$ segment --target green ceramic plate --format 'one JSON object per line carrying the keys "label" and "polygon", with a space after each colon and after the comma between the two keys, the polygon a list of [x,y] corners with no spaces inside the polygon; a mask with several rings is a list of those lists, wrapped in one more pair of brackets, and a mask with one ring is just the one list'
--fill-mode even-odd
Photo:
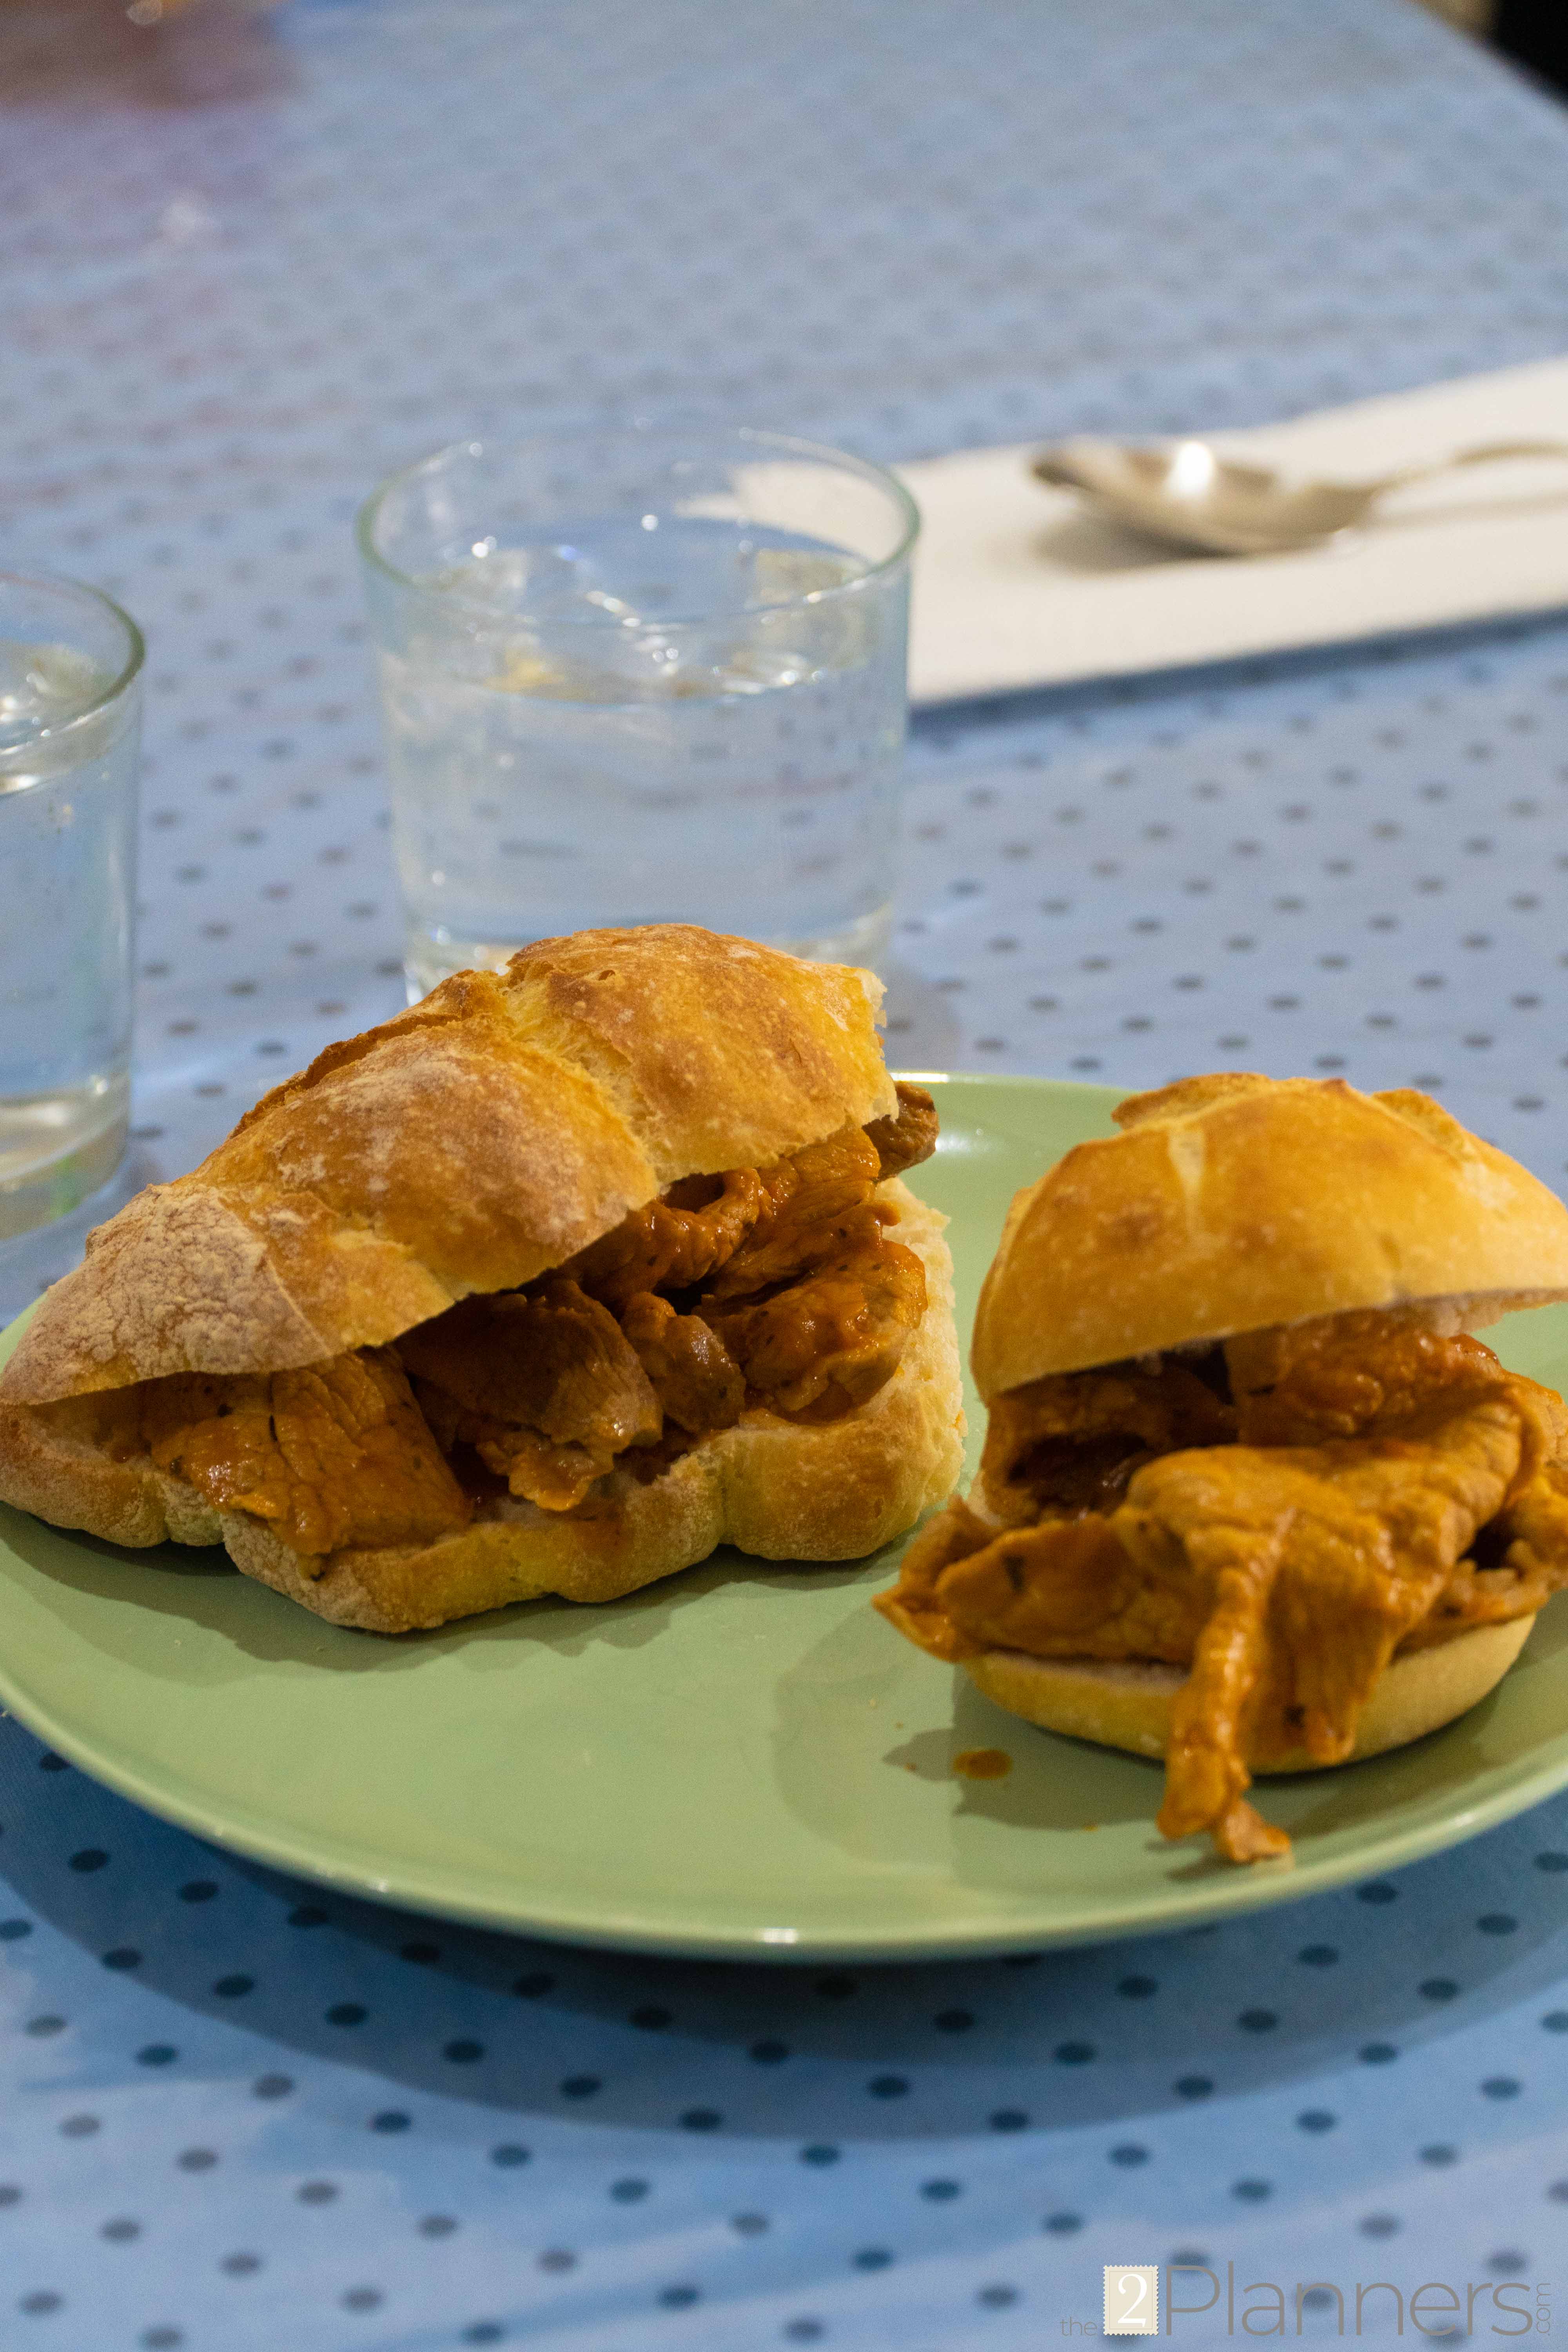
{"label": "green ceramic plate", "polygon": [[[1521,1810],[1568,1781],[1568,1614],[1549,1611],[1500,1689],[1456,1726],[1388,1758],[1268,1787],[1267,1809],[1296,1839],[1294,1867],[1226,1868],[1197,1841],[1171,1848],[1153,1833],[1160,1768],[1026,1727],[894,1633],[867,1604],[895,1570],[898,1548],[858,1566],[776,1569],[728,1554],[619,1603],[592,1610],[540,1602],[396,1642],[330,1627],[200,1550],[132,1552],[51,1529],[0,1506],[0,1699],[54,1748],[112,1788],[215,1843],[344,1888],[430,1911],[563,1938],[713,1956],[888,1958],[1001,1950],[1162,1929],[1307,1894],[1444,1847]],[[964,1328],[1011,1193],[1073,1141],[1109,1130],[1110,1089],[1012,1079],[939,1080],[943,1146],[915,1182],[951,1216]],[[1568,1380],[1568,1309],[1546,1309],[1504,1326],[1509,1360],[1557,1384]],[[1006,1779],[977,1784],[951,1777],[952,1753],[988,1745],[1016,1759]]]}

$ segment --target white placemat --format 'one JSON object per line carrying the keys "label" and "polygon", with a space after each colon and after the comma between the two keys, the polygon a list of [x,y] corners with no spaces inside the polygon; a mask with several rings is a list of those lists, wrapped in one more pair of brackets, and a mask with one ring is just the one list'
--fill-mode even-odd
{"label": "white placemat", "polygon": [[[1400,494],[1372,526],[1317,550],[1268,558],[1184,557],[1093,518],[1071,493],[1049,489],[1030,476],[1034,444],[967,451],[900,467],[925,520],[916,556],[910,661],[910,698],[919,706],[1037,686],[1135,673],[1568,605],[1568,462],[1521,461],[1460,473]],[[1568,437],[1568,357],[1321,412],[1280,425],[1214,435],[1218,448],[1277,464],[1295,475],[1363,478],[1495,438]]]}

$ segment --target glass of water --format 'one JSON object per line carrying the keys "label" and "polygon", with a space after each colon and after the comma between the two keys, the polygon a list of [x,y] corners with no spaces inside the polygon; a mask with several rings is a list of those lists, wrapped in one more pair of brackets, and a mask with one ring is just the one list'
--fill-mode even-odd
{"label": "glass of water", "polygon": [[142,639],[133,622],[104,595],[65,580],[0,572],[0,1239],[16,1235],[68,1212],[111,1175],[123,1151],[128,1122],[137,778]]}
{"label": "glass of water", "polygon": [[850,456],[760,431],[618,425],[510,443],[463,442],[386,482],[361,512],[359,536],[379,670],[411,1002],[455,969],[500,965],[521,944],[588,926],[687,919],[835,961],[876,961],[887,940],[905,721],[909,565],[919,514],[895,478]]}

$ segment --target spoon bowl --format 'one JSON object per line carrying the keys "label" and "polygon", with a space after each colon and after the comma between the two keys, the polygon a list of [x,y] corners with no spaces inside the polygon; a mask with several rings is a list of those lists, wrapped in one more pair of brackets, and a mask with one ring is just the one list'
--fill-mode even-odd
{"label": "spoon bowl", "polygon": [[1099,510],[1168,544],[1192,551],[1233,555],[1279,553],[1313,547],[1369,521],[1379,500],[1394,488],[1458,467],[1511,458],[1568,457],[1568,444],[1536,442],[1487,444],[1433,464],[1411,466],[1363,483],[1324,481],[1290,482],[1275,470],[1226,458],[1198,438],[1161,445],[1129,444],[1079,436],[1044,449],[1033,460],[1031,471],[1045,483],[1075,490]]}

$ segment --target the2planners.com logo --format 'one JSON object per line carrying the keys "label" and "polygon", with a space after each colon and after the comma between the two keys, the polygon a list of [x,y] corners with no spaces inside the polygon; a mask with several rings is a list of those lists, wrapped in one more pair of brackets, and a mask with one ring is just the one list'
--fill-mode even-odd
{"label": "the2planners.com logo", "polygon": [[1159,2327],[1159,2266],[1107,2264],[1103,2268],[1103,2332],[1107,2335],[1156,2335]]}
{"label": "the2planners.com logo", "polygon": [[1501,2281],[1372,2280],[1238,2281],[1234,2262],[1215,2265],[1190,2262],[1158,2264],[1104,2264],[1103,2309],[1100,2327],[1089,2318],[1067,2317],[1060,2322],[1063,2336],[1187,2334],[1181,2322],[1194,2320],[1201,2341],[1307,2333],[1360,2339],[1368,2326],[1377,2332],[1392,2321],[1395,2335],[1405,2336],[1407,2319],[1415,2335],[1424,2337],[1549,2336],[1553,2332],[1550,2280],[1512,2278]]}

